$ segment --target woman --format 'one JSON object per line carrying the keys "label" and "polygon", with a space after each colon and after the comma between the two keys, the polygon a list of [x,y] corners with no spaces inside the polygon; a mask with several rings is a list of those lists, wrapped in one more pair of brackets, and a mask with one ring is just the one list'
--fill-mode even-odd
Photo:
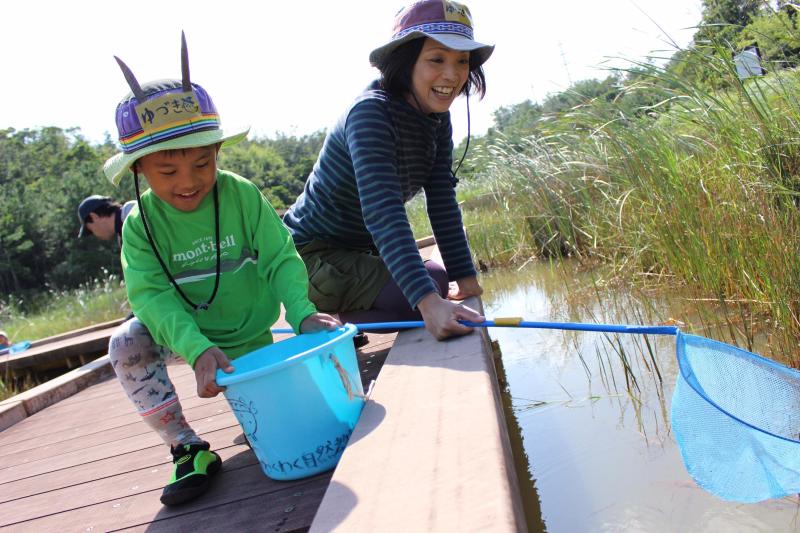
{"label": "woman", "polygon": [[[397,13],[392,40],[371,52],[370,61],[382,74],[354,102],[330,132],[302,194],[283,218],[309,271],[310,297],[320,311],[339,313],[341,320],[355,323],[423,319],[429,332],[439,339],[472,331],[456,320],[481,321],[485,319],[474,310],[451,301],[482,294],[464,231],[454,188],[457,181],[451,170],[453,145],[449,108],[458,94],[485,93],[485,81],[482,66],[494,49],[473,40],[471,17],[466,6],[447,0],[422,0]],[[425,191],[428,216],[445,265],[422,262],[403,205],[421,190]],[[449,281],[455,281],[455,287],[448,295]]]}

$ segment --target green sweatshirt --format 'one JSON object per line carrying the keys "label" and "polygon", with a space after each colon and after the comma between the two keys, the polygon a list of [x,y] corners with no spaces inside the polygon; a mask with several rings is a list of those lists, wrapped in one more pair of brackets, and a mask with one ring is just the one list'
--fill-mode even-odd
{"label": "green sweatshirt", "polygon": [[[292,238],[276,213],[254,184],[231,172],[218,171],[221,267],[219,287],[216,297],[207,310],[194,310],[181,298],[164,273],[149,244],[138,208],[134,209],[126,219],[123,228],[122,264],[128,296],[133,313],[148,328],[156,343],[167,347],[184,358],[193,366],[197,358],[208,348],[216,345],[232,359],[273,342],[270,327],[278,320],[281,302],[286,310],[286,319],[298,334],[300,322],[317,310],[308,299],[308,280],[305,266],[297,254]],[[147,222],[162,258],[184,293],[195,303],[207,302],[215,284],[216,261],[213,190],[193,212],[180,212],[147,190],[141,198]]]}

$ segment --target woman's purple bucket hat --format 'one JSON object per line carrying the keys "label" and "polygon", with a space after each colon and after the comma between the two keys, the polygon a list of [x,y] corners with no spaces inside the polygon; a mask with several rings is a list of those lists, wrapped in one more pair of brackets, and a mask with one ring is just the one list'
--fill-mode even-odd
{"label": "woman's purple bucket hat", "polygon": [[481,65],[491,56],[495,45],[487,45],[474,40],[472,18],[468,6],[449,0],[422,0],[404,7],[395,17],[392,37],[389,42],[377,48],[370,53],[369,59],[372,66],[379,66],[388,55],[398,47],[408,41],[422,37],[428,37],[453,50],[470,52],[472,69]]}

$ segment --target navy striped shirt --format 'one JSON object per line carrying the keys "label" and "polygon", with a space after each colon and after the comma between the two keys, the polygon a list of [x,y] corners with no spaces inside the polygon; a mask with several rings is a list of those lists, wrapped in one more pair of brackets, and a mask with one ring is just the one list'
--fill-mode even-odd
{"label": "navy striped shirt", "polygon": [[392,97],[373,82],[338,121],[326,138],[318,159],[305,185],[304,191],[283,218],[299,247],[316,239],[349,249],[368,249],[376,247],[387,268],[411,305],[415,307],[423,297],[438,290],[423,265],[407,217],[404,204],[420,191],[424,189],[429,219],[450,280],[476,275],[454,190],[456,181],[451,172],[453,143],[450,113],[423,115],[402,99]]}

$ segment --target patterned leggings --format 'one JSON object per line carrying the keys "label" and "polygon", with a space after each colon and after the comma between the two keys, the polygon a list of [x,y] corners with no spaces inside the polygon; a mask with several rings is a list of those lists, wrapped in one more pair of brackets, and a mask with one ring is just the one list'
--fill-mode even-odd
{"label": "patterned leggings", "polygon": [[167,372],[166,361],[173,353],[165,347],[155,344],[147,328],[135,317],[120,325],[115,331],[110,340],[109,353],[112,365],[123,388],[145,422],[160,435],[167,445],[187,444],[201,441],[184,417],[180,403]]}

